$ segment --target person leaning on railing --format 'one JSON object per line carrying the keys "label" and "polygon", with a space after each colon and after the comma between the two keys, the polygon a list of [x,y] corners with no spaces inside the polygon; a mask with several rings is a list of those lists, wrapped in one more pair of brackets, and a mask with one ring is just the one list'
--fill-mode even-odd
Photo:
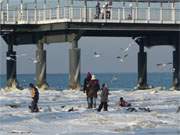
{"label": "person leaning on railing", "polygon": [[100,3],[98,1],[96,7],[96,12],[95,19],[99,19],[101,11],[100,7]]}
{"label": "person leaning on railing", "polygon": [[110,10],[111,12],[111,5],[110,7],[107,1],[103,6],[101,11],[102,19],[110,19],[111,14]]}

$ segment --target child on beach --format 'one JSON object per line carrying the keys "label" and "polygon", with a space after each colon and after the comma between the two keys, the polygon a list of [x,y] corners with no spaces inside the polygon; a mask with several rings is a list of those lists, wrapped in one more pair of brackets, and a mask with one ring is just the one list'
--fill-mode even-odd
{"label": "child on beach", "polygon": [[130,107],[131,105],[131,104],[124,100],[123,97],[121,97],[119,102],[119,106],[124,107]]}
{"label": "child on beach", "polygon": [[108,111],[108,103],[107,105],[108,100],[109,90],[106,84],[102,84],[102,86],[101,91],[102,89],[101,93],[100,97],[101,95],[101,102],[97,111],[100,112],[102,108],[103,107],[104,107],[104,111]]}

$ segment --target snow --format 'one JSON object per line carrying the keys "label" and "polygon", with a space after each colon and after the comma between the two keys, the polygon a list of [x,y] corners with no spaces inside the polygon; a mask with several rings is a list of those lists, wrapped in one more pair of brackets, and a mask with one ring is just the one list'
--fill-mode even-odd
{"label": "snow", "polygon": [[[82,91],[76,91],[68,90],[58,91],[54,90],[40,91],[40,95],[39,106],[41,108],[39,113],[32,113],[28,110],[28,106],[31,102],[30,93],[28,89],[21,90],[10,90],[0,89],[0,135],[14,135],[18,134],[33,135],[122,135],[180,135],[180,112],[176,112],[180,104],[180,91],[161,90],[157,89],[144,90],[128,91],[121,90],[117,91],[110,91],[108,112],[103,112],[105,111],[98,112],[94,109],[87,109],[86,96]],[[122,95],[137,111],[130,112],[125,108],[120,107],[117,105],[118,101]],[[150,108],[151,112],[147,112],[139,109],[139,107]],[[97,105],[99,105],[99,99],[98,97]],[[73,108],[74,111],[67,111]]]}

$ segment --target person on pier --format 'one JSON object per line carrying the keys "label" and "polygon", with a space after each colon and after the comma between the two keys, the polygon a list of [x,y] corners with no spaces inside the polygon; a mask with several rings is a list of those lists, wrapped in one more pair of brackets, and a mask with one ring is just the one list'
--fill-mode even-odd
{"label": "person on pier", "polygon": [[101,11],[100,4],[98,0],[96,7],[96,12],[95,19],[99,19]]}

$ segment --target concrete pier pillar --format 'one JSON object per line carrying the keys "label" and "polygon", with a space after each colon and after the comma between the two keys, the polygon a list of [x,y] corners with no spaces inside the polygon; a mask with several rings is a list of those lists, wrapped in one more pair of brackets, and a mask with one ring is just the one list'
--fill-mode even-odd
{"label": "concrete pier pillar", "polygon": [[73,40],[72,43],[72,47],[73,48],[69,49],[69,88],[72,89],[80,89],[80,49],[78,47],[78,42],[77,40]]}
{"label": "concrete pier pillar", "polygon": [[6,59],[7,61],[7,86],[10,87],[15,87],[13,86],[17,87],[16,71],[16,53],[17,52],[13,51],[13,45],[8,45],[8,50]]}
{"label": "concrete pier pillar", "polygon": [[44,89],[48,88],[48,85],[46,81],[46,52],[43,48],[43,46],[44,46],[42,42],[39,41],[37,45],[36,58],[35,63],[36,61],[36,82],[37,86],[41,88],[43,87]]}
{"label": "concrete pier pillar", "polygon": [[176,49],[177,50],[173,51],[173,70],[174,68],[173,77],[173,88],[177,90],[180,90],[180,48],[177,44]]}
{"label": "concrete pier pillar", "polygon": [[146,89],[147,87],[147,54],[148,53],[144,52],[144,46],[142,45],[138,46],[140,47],[138,55],[138,89]]}

